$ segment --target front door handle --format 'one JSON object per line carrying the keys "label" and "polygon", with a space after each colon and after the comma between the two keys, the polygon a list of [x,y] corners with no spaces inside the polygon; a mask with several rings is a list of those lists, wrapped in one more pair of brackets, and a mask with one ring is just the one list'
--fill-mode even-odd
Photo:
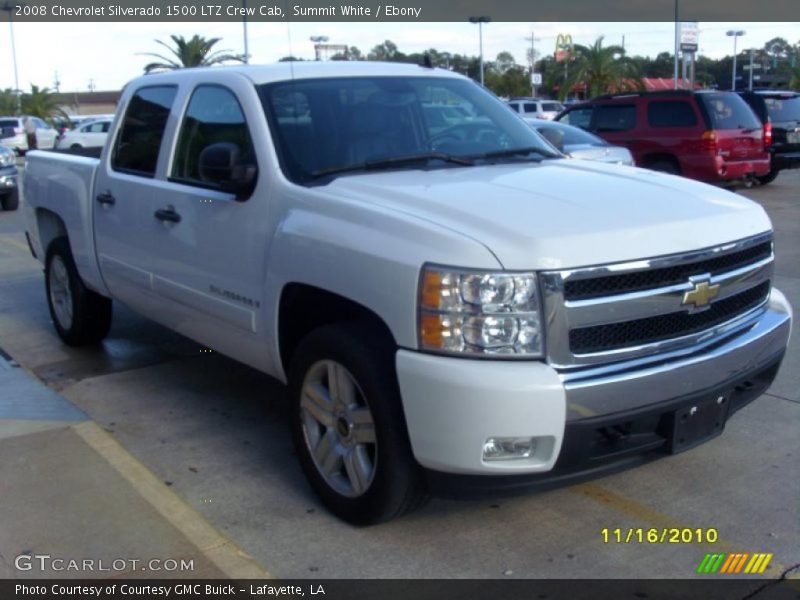
{"label": "front door handle", "polygon": [[166,208],[155,211],[154,215],[158,220],[166,222],[179,223],[181,220],[181,216],[175,210],[171,205]]}
{"label": "front door handle", "polygon": [[115,204],[115,199],[110,192],[107,192],[96,195],[96,201],[103,205],[110,206]]}

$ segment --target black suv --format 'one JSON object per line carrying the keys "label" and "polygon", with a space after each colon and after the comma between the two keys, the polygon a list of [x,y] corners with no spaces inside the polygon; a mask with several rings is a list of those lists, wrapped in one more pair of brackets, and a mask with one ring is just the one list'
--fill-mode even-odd
{"label": "black suv", "polygon": [[800,93],[791,91],[781,91],[758,90],[739,93],[751,107],[764,125],[767,137],[771,133],[772,140],[769,149],[771,156],[771,169],[769,173],[757,178],[762,184],[768,184],[776,178],[780,170],[791,168],[800,168]]}

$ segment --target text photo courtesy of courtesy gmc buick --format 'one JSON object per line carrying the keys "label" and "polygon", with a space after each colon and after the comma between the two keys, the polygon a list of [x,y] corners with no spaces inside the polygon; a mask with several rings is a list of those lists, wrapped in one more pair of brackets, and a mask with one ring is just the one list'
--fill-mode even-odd
{"label": "text photo courtesy of courtesy gmc buick", "polygon": [[775,377],[790,336],[791,307],[773,284],[773,228],[763,208],[735,194],[687,179],[643,169],[565,158],[495,96],[467,78],[445,70],[396,63],[307,63],[183,70],[138,78],[127,85],[100,157],[48,151],[29,152],[23,181],[29,240],[45,269],[46,295],[55,328],[69,346],[99,342],[109,331],[114,301],[288,384],[291,431],[303,470],[316,493],[335,515],[358,525],[386,521],[418,506],[432,493],[465,496],[568,483],[695,447],[721,433],[728,418],[763,392]]}

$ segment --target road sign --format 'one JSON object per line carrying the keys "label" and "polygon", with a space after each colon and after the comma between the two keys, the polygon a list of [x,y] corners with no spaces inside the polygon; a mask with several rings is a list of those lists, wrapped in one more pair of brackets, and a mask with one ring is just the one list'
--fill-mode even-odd
{"label": "road sign", "polygon": [[[753,70],[757,70],[762,69],[762,65],[756,63],[751,66]],[[748,63],[742,66],[744,70],[748,70],[751,69],[751,67]]]}
{"label": "road sign", "polygon": [[697,22],[681,22],[680,27],[680,49],[684,52],[696,52],[698,48],[699,33],[698,24]]}
{"label": "road sign", "polygon": [[532,85],[537,86],[542,84],[542,74],[540,73],[532,73],[531,76],[531,81]]}

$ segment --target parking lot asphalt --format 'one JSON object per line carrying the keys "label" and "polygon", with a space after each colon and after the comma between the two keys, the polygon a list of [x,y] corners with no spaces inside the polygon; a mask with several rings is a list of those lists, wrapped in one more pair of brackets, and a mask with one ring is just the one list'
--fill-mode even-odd
{"label": "parking lot asphalt", "polygon": [[[692,577],[706,552],[767,552],[775,555],[765,573],[752,576],[755,589],[763,578],[800,577],[800,486],[797,467],[800,447],[800,341],[795,334],[777,381],[767,393],[729,420],[724,435],[690,451],[592,482],[547,492],[479,502],[434,499],[420,511],[388,524],[356,529],[331,517],[317,501],[296,464],[286,426],[282,386],[270,378],[206,349],[118,306],[110,336],[98,349],[71,349],[60,343],[49,320],[40,265],[31,257],[25,242],[22,212],[0,214],[0,346],[30,378],[69,403],[72,421],[24,419],[0,412],[0,478],[6,514],[21,520],[13,535],[0,533],[0,576],[19,577],[8,557],[32,550],[81,556],[113,551],[113,541],[102,547],[87,545],[79,530],[94,523],[80,508],[98,506],[97,524],[115,516],[123,549],[146,558],[168,554],[198,555],[208,573],[227,572],[225,563],[208,557],[210,535],[242,561],[231,568],[286,578],[444,577],[500,578],[507,577],[617,578]],[[762,204],[772,217],[776,232],[776,285],[800,308],[800,173],[789,172],[769,186],[738,191]],[[717,543],[615,543],[612,530],[682,528],[717,530]],[[63,475],[62,494],[45,503],[24,503],[52,483],[47,473],[19,467],[19,456],[33,456],[50,447],[52,468],[63,474],[74,472],[54,458],[74,452],[76,485]],[[177,531],[162,544],[138,545],[134,529],[161,526],[160,518]],[[30,512],[48,510],[55,530],[52,534]],[[173,522],[161,494],[165,489],[183,521]],[[0,387],[0,406],[14,404],[14,394],[6,386]],[[96,477],[89,497],[79,495],[95,470]],[[148,518],[136,519],[127,507],[146,512]],[[193,537],[193,527],[202,527],[206,537]],[[602,529],[610,529],[612,541],[603,540]],[[80,452],[90,453],[82,469]],[[50,436],[47,445],[34,436]],[[8,500],[18,502],[10,513]]]}

